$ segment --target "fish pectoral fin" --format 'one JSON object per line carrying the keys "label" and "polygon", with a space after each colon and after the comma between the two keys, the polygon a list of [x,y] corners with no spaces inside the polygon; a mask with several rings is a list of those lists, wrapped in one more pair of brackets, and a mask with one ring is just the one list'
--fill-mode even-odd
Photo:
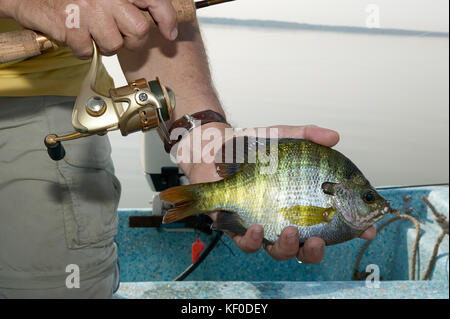
{"label": "fish pectoral fin", "polygon": [[234,233],[241,235],[245,234],[247,230],[238,214],[228,211],[224,211],[220,210],[222,211],[217,211],[217,216],[211,227],[213,230],[217,229]]}
{"label": "fish pectoral fin", "polygon": [[293,224],[301,226],[311,226],[316,225],[322,223],[328,223],[335,212],[335,209],[332,207],[325,208],[310,206],[292,206],[294,207],[283,208],[277,212],[283,214],[286,220]]}

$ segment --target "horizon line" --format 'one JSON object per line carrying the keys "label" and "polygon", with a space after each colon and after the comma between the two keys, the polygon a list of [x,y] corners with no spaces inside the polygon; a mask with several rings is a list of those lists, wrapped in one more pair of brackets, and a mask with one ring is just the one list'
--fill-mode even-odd
{"label": "horizon line", "polygon": [[227,18],[215,17],[199,17],[198,19],[200,23],[216,25],[236,26],[254,28],[268,28],[286,30],[295,30],[318,31],[345,33],[353,33],[377,35],[400,36],[402,35],[411,36],[449,38],[449,32],[433,31],[413,30],[389,28],[373,28],[350,26],[345,26],[325,25],[282,21],[276,20],[246,19]]}

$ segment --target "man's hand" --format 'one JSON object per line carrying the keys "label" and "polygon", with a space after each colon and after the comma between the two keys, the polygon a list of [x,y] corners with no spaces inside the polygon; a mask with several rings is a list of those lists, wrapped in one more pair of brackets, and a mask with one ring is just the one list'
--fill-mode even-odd
{"label": "man's hand", "polygon": [[[13,18],[24,27],[41,32],[58,41],[65,43],[72,49],[75,56],[82,59],[89,59],[93,53],[92,39],[94,39],[102,55],[114,55],[120,48],[125,47],[131,50],[135,50],[147,43],[150,25],[149,18],[144,15],[144,10],[148,10],[158,25],[160,31],[167,40],[173,40],[178,36],[176,14],[170,0],[38,0],[0,0],[2,8],[0,16]],[[67,23],[69,5],[79,7],[79,28]]]}
{"label": "man's hand", "polygon": [[[266,245],[265,249],[272,258],[279,261],[295,258],[304,263],[315,263],[319,262],[323,259],[325,246],[325,242],[320,237],[313,237],[308,239],[300,249],[298,231],[296,227],[290,226],[283,230],[279,239],[276,243],[270,245]],[[310,140],[319,144],[331,147],[337,144],[339,140],[339,135],[334,131],[310,125],[310,126],[278,126],[278,138],[298,138]],[[264,233],[263,227],[259,225],[254,225],[249,228],[244,236],[226,232],[241,250],[248,253],[254,253],[260,250],[262,244]],[[186,164],[180,163],[180,167],[185,171],[191,183],[196,183],[217,181],[221,179],[217,174],[214,163]],[[361,238],[368,239],[373,239],[376,234],[376,229],[372,226],[361,235]],[[215,216],[213,212],[210,216],[214,219]]]}

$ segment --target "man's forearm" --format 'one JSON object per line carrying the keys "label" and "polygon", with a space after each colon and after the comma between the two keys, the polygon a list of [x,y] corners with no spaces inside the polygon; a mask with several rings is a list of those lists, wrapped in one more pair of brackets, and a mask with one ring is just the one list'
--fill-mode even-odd
{"label": "man's forearm", "polygon": [[[171,88],[176,96],[176,105],[173,115],[173,120],[177,120],[186,114],[191,114],[209,109],[219,113],[225,115],[218,98],[213,85],[205,49],[197,23],[179,25],[179,36],[177,40],[172,42],[165,39],[156,31],[152,31],[147,47],[136,52],[131,52],[125,49],[121,50],[118,55],[124,74],[129,82],[139,78],[154,79],[157,75],[161,80],[162,84]],[[228,125],[221,123],[209,123],[192,131],[188,138],[192,139],[194,131],[213,127],[218,128],[224,135],[224,130]],[[179,166],[190,179],[191,171],[196,164],[180,162]],[[190,148],[192,153],[197,148]],[[196,182],[195,178],[190,182]]]}
{"label": "man's forearm", "polygon": [[131,52],[125,49],[119,52],[119,59],[126,78],[130,81],[139,78],[152,79],[158,75],[164,85],[170,87],[176,94],[176,106],[173,119],[179,119],[186,113],[190,114],[208,109],[213,110],[224,115],[224,113],[214,89],[211,78],[208,62],[203,43],[197,23],[194,24],[183,24],[179,26],[179,36],[177,40],[172,42],[165,39],[156,31],[151,36],[147,47],[135,52]]}

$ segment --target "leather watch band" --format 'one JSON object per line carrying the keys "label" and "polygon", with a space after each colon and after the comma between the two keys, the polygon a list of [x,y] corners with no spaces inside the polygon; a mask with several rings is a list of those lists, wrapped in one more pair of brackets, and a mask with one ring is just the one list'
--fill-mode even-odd
{"label": "leather watch band", "polygon": [[[215,122],[223,123],[228,124],[225,118],[220,114],[214,111],[210,110],[206,110],[204,111],[198,112],[191,115],[186,114],[181,118],[173,122],[169,130],[169,136],[175,128],[183,128],[187,131],[184,132],[189,132],[196,127],[210,123]],[[164,142],[164,146],[167,153],[169,153],[172,147],[184,137],[180,136],[175,140],[171,140],[171,144],[166,141]]]}

